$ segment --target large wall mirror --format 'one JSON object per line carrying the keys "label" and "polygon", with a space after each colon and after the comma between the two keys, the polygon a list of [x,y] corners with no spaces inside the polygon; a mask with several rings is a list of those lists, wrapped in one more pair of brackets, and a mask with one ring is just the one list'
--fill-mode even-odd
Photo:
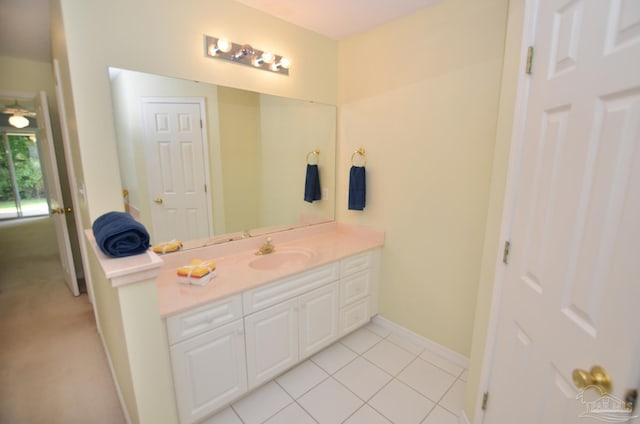
{"label": "large wall mirror", "polygon": [[[187,248],[329,221],[335,219],[335,181],[336,107],[209,84],[114,68],[109,68],[125,209],[146,226],[151,235],[153,244],[171,240],[183,240]],[[309,164],[318,166],[322,198],[312,202],[304,201],[306,172]]]}

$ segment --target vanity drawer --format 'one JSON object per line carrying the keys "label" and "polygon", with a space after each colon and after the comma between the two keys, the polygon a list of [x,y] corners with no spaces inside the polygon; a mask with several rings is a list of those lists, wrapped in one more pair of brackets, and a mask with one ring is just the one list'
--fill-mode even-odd
{"label": "vanity drawer", "polygon": [[365,298],[353,304],[340,309],[340,336],[343,336],[366,324],[370,320],[369,305],[369,297],[365,297]]}
{"label": "vanity drawer", "polygon": [[363,298],[370,293],[370,285],[371,276],[369,270],[366,270],[341,278],[340,283],[340,306],[342,307]]}
{"label": "vanity drawer", "polygon": [[235,295],[167,318],[166,321],[168,340],[170,345],[194,336],[200,334],[234,320],[242,318],[242,304],[240,295]]}
{"label": "vanity drawer", "polygon": [[339,269],[337,263],[333,263],[310,270],[251,290],[243,292],[243,304],[245,316],[254,312],[276,304],[337,280]]}
{"label": "vanity drawer", "polygon": [[373,256],[371,252],[367,251],[341,260],[340,263],[340,276],[346,276],[370,268],[372,264],[372,260]]}

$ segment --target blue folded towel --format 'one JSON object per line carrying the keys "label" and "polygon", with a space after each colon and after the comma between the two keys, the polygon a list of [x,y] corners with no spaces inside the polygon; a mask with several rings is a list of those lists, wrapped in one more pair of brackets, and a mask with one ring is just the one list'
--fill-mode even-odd
{"label": "blue folded towel", "polygon": [[103,214],[94,221],[92,228],[96,241],[102,252],[111,257],[125,257],[144,253],[150,246],[150,237],[145,227],[128,214],[124,212],[114,212],[116,211]]}
{"label": "blue folded towel", "polygon": [[348,205],[348,210],[362,210],[365,208],[366,198],[366,178],[365,167],[352,166],[350,170],[349,190]]}
{"label": "blue folded towel", "polygon": [[315,200],[321,200],[321,191],[319,173],[317,164],[307,164],[306,176],[305,185],[304,200],[311,203]]}

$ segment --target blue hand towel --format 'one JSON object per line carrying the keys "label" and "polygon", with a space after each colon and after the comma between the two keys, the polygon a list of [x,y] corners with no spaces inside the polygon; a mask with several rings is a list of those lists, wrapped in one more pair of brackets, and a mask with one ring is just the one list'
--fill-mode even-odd
{"label": "blue hand towel", "polygon": [[321,200],[321,191],[319,173],[317,164],[307,164],[306,176],[305,185],[304,200],[311,203],[315,200]]}
{"label": "blue hand towel", "polygon": [[366,178],[365,167],[352,166],[350,170],[349,192],[348,203],[348,210],[362,210],[365,208],[366,198]]}
{"label": "blue hand towel", "polygon": [[96,241],[102,252],[111,257],[125,257],[144,253],[150,246],[150,237],[145,227],[128,214],[124,212],[114,212],[116,211],[103,214],[94,221],[92,228]]}

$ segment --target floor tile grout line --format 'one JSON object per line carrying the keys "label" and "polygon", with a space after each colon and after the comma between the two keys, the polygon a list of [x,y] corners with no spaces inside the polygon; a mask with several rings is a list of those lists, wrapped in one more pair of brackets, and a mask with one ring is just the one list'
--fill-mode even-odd
{"label": "floor tile grout line", "polygon": [[[310,388],[305,391],[297,397],[295,397],[291,394],[275,379],[273,380],[296,402],[312,390],[317,387],[323,383],[328,379],[332,377],[333,376],[327,373],[326,372],[326,370],[322,370],[327,374],[327,375],[321,379],[318,383],[315,384]],[[322,369],[322,368],[318,366],[318,367]],[[283,374],[284,375],[287,373]]]}
{"label": "floor tile grout line", "polygon": [[298,402],[298,400],[299,398],[294,400],[294,402],[316,423],[319,423],[319,421],[312,415],[310,411],[306,410],[303,405]]}
{"label": "floor tile grout line", "polygon": [[447,407],[441,404],[440,403],[452,389],[457,382],[459,380],[455,380],[453,383],[447,390],[443,395],[439,402],[438,401],[438,405],[447,411],[453,413],[456,417],[460,414],[453,411],[452,411]]}
{"label": "floor tile grout line", "polygon": [[242,424],[246,424],[245,422],[240,415],[235,409],[233,406],[233,404],[230,404],[229,406],[236,416],[240,420]]}

